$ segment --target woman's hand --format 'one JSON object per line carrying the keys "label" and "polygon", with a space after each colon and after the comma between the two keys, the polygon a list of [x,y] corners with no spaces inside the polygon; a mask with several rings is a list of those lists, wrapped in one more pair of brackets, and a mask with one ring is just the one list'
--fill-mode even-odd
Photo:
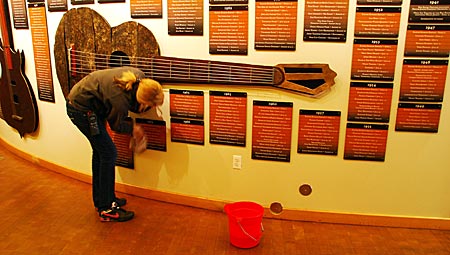
{"label": "woman's hand", "polygon": [[144,136],[145,134],[143,128],[139,125],[134,125],[133,130],[133,135],[132,133],[133,138],[137,140],[137,141],[141,140]]}
{"label": "woman's hand", "polygon": [[130,141],[130,148],[135,152],[139,154],[140,153],[144,152],[146,149],[147,144],[147,140],[143,129],[141,126],[137,125],[136,124],[133,128],[133,136]]}

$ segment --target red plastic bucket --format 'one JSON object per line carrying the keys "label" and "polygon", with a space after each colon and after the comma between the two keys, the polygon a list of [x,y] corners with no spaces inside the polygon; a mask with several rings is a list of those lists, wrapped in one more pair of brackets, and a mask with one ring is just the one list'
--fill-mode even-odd
{"label": "red plastic bucket", "polygon": [[242,248],[251,248],[258,245],[263,232],[262,219],[264,211],[263,207],[257,203],[251,202],[244,202],[237,202],[225,205],[224,210],[228,216],[229,230],[230,240],[231,244],[237,247]]}

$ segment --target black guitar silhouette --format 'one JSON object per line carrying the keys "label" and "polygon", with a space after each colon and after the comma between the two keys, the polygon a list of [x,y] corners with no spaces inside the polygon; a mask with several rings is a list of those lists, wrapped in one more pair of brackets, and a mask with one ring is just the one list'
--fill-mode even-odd
{"label": "black guitar silhouette", "polygon": [[7,0],[0,0],[1,4],[0,8],[2,36],[4,40],[3,45],[0,40],[0,63],[1,67],[0,90],[0,100],[3,117],[9,125],[17,130],[22,138],[27,133],[31,133],[37,130],[38,122],[38,113],[36,100],[30,82],[24,74],[24,55],[23,51],[17,52],[13,50],[13,41],[11,35],[11,24],[9,16],[9,9]]}

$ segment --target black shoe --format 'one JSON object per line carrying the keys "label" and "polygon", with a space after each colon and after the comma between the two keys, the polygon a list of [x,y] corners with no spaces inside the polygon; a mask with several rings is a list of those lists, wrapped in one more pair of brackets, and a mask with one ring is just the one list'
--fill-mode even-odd
{"label": "black shoe", "polygon": [[[114,201],[118,207],[122,207],[126,205],[127,203],[127,199],[125,198],[118,198],[116,197]],[[95,207],[95,210],[99,212],[100,212],[98,207]]]}
{"label": "black shoe", "polygon": [[114,202],[113,201],[113,206],[109,209],[103,210],[99,212],[100,221],[105,222],[122,222],[130,220],[134,217],[134,212],[130,211],[127,211],[117,206],[118,205]]}
{"label": "black shoe", "polygon": [[125,198],[118,198],[116,197],[114,202],[116,202],[118,207],[122,207],[126,205],[127,201],[127,199]]}

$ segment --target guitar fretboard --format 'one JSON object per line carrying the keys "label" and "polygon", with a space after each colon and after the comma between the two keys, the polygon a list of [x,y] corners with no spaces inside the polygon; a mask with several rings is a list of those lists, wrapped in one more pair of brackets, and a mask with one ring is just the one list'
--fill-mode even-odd
{"label": "guitar fretboard", "polygon": [[159,57],[153,57],[149,63],[141,67],[148,77],[157,80],[172,82],[204,83],[227,84],[274,85],[274,76],[276,71],[275,67],[256,65],[240,64],[223,62],[174,58],[157,56]]}
{"label": "guitar fretboard", "polygon": [[163,82],[203,83],[239,85],[264,85],[271,86],[277,83],[276,75],[281,73],[279,69],[271,66],[255,65],[215,61],[188,59],[157,56],[145,57],[111,56],[87,52],[77,51],[73,49],[69,49],[68,55],[70,71],[72,75],[81,74],[87,74],[95,70],[105,69],[116,66],[129,65],[139,68],[145,73],[147,77]]}

